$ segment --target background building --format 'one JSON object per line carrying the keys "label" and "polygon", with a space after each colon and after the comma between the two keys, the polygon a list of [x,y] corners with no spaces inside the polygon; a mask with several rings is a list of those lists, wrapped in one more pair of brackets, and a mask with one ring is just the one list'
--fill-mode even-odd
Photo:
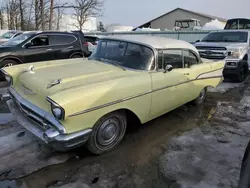
{"label": "background building", "polygon": [[192,11],[180,8],[177,8],[173,10],[156,18],[145,23],[139,26],[134,29],[135,30],[138,28],[152,28],[156,29],[161,28],[159,29],[163,30],[167,29],[172,30],[174,26],[175,20],[184,19],[191,19],[191,18],[200,20],[201,25],[204,26],[207,22],[211,22],[213,20],[217,19],[218,21],[226,23],[227,20],[223,18],[220,18],[218,17],[205,14]]}

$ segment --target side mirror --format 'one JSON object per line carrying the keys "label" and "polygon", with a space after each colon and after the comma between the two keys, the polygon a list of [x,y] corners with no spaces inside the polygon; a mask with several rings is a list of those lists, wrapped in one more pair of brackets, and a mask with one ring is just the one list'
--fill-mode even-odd
{"label": "side mirror", "polygon": [[195,44],[196,43],[201,41],[200,40],[196,40]]}
{"label": "side mirror", "polygon": [[172,65],[168,64],[165,66],[164,73],[172,71],[173,67]]}
{"label": "side mirror", "polygon": [[32,44],[33,43],[29,42],[25,44],[25,48],[28,48],[32,46]]}

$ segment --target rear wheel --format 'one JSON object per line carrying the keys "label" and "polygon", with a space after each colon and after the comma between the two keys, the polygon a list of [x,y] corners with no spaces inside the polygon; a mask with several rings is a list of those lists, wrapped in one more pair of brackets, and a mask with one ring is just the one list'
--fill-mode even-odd
{"label": "rear wheel", "polygon": [[102,117],[94,126],[93,131],[88,141],[87,146],[90,151],[95,154],[101,154],[109,151],[112,150],[117,147],[125,135],[127,124],[127,120],[124,112],[113,112]]}
{"label": "rear wheel", "polygon": [[196,105],[200,105],[203,104],[206,98],[207,94],[207,87],[206,87],[202,89],[198,97],[194,100],[193,99],[193,103]]}
{"label": "rear wheel", "polygon": [[72,58],[79,58],[83,57],[83,56],[79,54],[75,54],[70,57]]}

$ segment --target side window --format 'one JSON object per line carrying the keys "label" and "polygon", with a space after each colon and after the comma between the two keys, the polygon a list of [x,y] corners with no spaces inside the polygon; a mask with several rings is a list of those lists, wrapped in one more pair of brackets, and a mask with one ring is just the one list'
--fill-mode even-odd
{"label": "side window", "polygon": [[185,50],[183,51],[184,59],[184,64],[185,68],[191,67],[193,65],[198,64],[199,61],[198,60],[194,53],[193,53],[190,51]]}
{"label": "side window", "polygon": [[52,35],[50,36],[49,37],[50,41],[50,45],[58,45],[69,44],[73,43],[76,39],[73,35]]}
{"label": "side window", "polygon": [[32,47],[33,46],[45,46],[49,45],[49,37],[45,35],[40,35],[42,36],[38,36],[31,40]]}
{"label": "side window", "polygon": [[182,54],[182,50],[163,50],[158,53],[158,69],[165,69],[163,68],[167,65],[172,65],[174,69],[179,68],[183,68],[183,61]]}

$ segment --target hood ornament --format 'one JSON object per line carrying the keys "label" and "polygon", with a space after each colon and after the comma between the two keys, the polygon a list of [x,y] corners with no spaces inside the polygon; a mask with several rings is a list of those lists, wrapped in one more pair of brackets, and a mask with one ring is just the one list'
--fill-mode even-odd
{"label": "hood ornament", "polygon": [[47,89],[48,89],[52,87],[61,83],[62,79],[59,79],[55,80],[48,84]]}

